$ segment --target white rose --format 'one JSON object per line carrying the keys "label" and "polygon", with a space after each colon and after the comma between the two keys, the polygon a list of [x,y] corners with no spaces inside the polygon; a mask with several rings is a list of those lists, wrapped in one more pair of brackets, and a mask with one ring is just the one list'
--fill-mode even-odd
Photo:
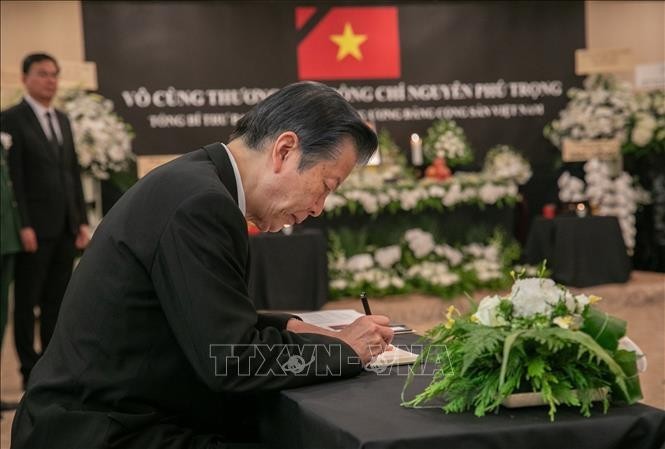
{"label": "white rose", "polygon": [[497,295],[492,295],[484,298],[480,303],[477,310],[473,315],[477,321],[479,323],[486,326],[490,326],[494,327],[508,324],[504,317],[499,314],[499,306],[502,299]]}

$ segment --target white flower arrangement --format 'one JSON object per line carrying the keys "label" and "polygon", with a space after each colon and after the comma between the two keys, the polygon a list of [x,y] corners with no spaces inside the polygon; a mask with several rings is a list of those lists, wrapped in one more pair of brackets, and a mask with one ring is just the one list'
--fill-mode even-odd
{"label": "white flower arrangement", "polygon": [[473,153],[463,130],[455,121],[447,120],[437,120],[427,131],[427,135],[424,140],[424,153],[429,162],[437,158],[444,158],[449,167],[468,163],[473,160]]}
{"label": "white flower arrangement", "polygon": [[[487,242],[477,242],[457,248],[444,243],[436,242],[431,233],[415,228],[405,232],[399,244],[377,248],[367,247],[360,253],[349,257],[343,251],[338,237],[333,237],[329,257],[330,279],[329,287],[333,297],[354,295],[359,291],[367,291],[374,296],[381,296],[416,291],[447,297],[465,292],[469,293],[478,288],[498,288],[505,287],[506,274],[510,271],[509,260],[515,257],[506,255],[514,250],[512,245],[505,244],[502,238],[497,235]],[[522,273],[528,268],[532,273],[536,268],[527,267],[522,269]]]}
{"label": "white flower arrangement", "polygon": [[523,185],[531,178],[532,174],[531,166],[525,158],[511,146],[507,145],[499,145],[490,149],[486,156],[484,164],[483,171],[488,174],[488,177],[500,180],[507,179],[511,180],[514,179],[519,185]]}
{"label": "white flower arrangement", "polygon": [[494,205],[500,206],[516,204],[518,197],[518,184],[514,178],[497,179],[494,175],[484,172],[477,173],[459,173],[443,182],[424,180],[418,182],[408,181],[388,187],[349,187],[345,186],[327,197],[324,208],[326,213],[334,215],[346,210],[353,214],[361,212],[372,215],[388,212],[434,209],[451,208],[461,204]]}
{"label": "white flower arrangement", "polygon": [[123,171],[127,169],[129,164],[134,158],[131,147],[132,134],[131,127],[113,112],[113,103],[100,95],[86,92],[81,90],[72,90],[64,95],[61,100],[63,107],[71,122],[79,163],[83,169],[99,180],[109,179],[110,173]]}
{"label": "white flower arrangement", "polygon": [[561,111],[558,118],[545,127],[544,134],[556,147],[561,148],[563,139],[568,138],[577,140],[618,138],[623,145],[627,137],[626,129],[628,122],[637,109],[638,105],[629,83],[618,81],[614,76],[598,75],[591,75],[584,80],[584,89],[572,88],[568,91],[569,101],[565,109]]}
{"label": "white flower arrangement", "polygon": [[[412,399],[401,404],[408,407],[434,407],[433,401],[447,413],[472,411],[479,417],[496,410],[514,393],[534,393],[549,407],[549,418],[554,421],[557,408],[563,404],[578,407],[584,416],[590,416],[593,401],[602,400],[605,413],[611,400],[633,403],[642,398],[638,374],[646,365],[642,351],[626,337],[626,322],[598,310],[592,304],[601,298],[575,294],[545,278],[516,279],[509,295],[484,297],[476,309],[463,314],[453,306],[449,306],[445,321],[426,332],[426,346],[415,364],[432,363],[436,368],[429,385]],[[410,373],[402,392],[402,397],[413,379]]]}
{"label": "white flower arrangement", "polygon": [[619,176],[613,177],[607,163],[592,158],[584,166],[586,184],[578,178],[571,176],[568,172],[564,172],[558,180],[559,188],[559,199],[564,202],[574,202],[588,200],[594,209],[596,214],[603,216],[616,216],[620,225],[624,242],[628,253],[632,254],[634,249],[636,232],[635,223],[635,214],[639,205],[650,203],[649,194],[641,188],[637,182],[626,172],[622,172]]}
{"label": "white flower arrangement", "polygon": [[424,261],[409,268],[406,273],[406,278],[412,280],[416,278],[422,281],[425,281],[433,285],[443,287],[448,287],[459,282],[461,277],[458,274],[451,272],[449,268],[445,263],[437,262]]}
{"label": "white flower arrangement", "polygon": [[627,140],[622,148],[624,154],[629,154],[633,153],[639,157],[651,153],[658,153],[665,154],[665,90],[660,89],[648,92],[641,92],[636,94],[637,111],[630,121],[627,136]]}
{"label": "white flower arrangement", "polygon": [[446,244],[442,245],[435,245],[434,251],[436,255],[443,258],[447,260],[448,264],[452,267],[458,266],[464,259],[464,255],[461,251],[454,248],[449,245]]}

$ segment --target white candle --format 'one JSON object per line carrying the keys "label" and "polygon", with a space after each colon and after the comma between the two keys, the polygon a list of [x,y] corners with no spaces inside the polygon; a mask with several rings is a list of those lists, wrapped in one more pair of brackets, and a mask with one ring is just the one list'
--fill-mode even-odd
{"label": "white candle", "polygon": [[411,136],[411,161],[414,166],[422,166],[423,164],[422,142],[418,134],[414,133]]}

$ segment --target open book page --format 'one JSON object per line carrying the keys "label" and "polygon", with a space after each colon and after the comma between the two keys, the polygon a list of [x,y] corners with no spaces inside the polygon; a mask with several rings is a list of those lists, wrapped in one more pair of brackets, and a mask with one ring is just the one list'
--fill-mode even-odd
{"label": "open book page", "polygon": [[[351,309],[337,309],[335,310],[328,310],[312,312],[306,312],[297,314],[304,322],[326,328],[332,330],[339,330],[345,327],[363,315],[363,314]],[[413,333],[413,330],[404,324],[391,323],[390,326],[396,334]]]}
{"label": "open book page", "polygon": [[352,309],[339,309],[337,310],[328,310],[312,312],[299,313],[297,314],[304,322],[333,330],[338,330],[341,328],[350,324],[358,318],[364,315]]}

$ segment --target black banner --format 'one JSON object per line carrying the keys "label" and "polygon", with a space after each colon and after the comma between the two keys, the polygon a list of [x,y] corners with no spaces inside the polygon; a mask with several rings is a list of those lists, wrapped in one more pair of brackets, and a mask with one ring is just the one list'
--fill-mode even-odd
{"label": "black banner", "polygon": [[235,121],[249,108],[276,89],[310,75],[338,89],[377,129],[388,128],[400,147],[408,152],[410,135],[414,132],[424,135],[435,118],[454,118],[464,129],[476,153],[476,166],[480,165],[486,151],[495,144],[512,144],[527,155],[536,173],[550,170],[555,152],[542,136],[542,128],[566,105],[565,91],[581,82],[574,74],[574,49],[584,48],[584,2],[506,2],[394,3],[387,5],[327,4],[323,6],[291,2],[175,2],[153,3],[117,2],[83,2],[86,59],[97,63],[100,93],[113,100],[118,113],[133,126],[136,133],[134,149],[138,155],[182,153],[213,141],[226,141]]}

